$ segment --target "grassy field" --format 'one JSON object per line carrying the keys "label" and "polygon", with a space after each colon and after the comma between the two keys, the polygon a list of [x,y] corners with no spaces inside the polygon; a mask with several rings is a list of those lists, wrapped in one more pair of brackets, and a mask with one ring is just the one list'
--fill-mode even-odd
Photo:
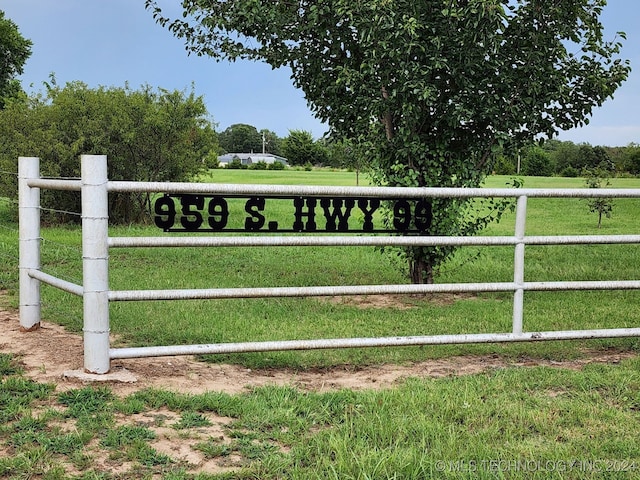
{"label": "grassy field", "polygon": [[[111,304],[111,329],[129,346],[325,338],[497,332],[511,331],[511,294],[483,294],[451,301],[441,297],[400,299],[407,308],[364,308],[352,302],[330,302],[320,298],[251,299],[162,302],[124,302]],[[259,248],[112,249],[110,253],[110,282],[112,289],[140,289],[381,284],[406,283],[403,268],[394,255],[383,254],[370,247],[279,247]],[[505,345],[447,346],[264,353],[209,357],[209,361],[238,362],[252,368],[286,366],[302,368],[347,364],[402,362],[467,353],[488,353],[514,356],[529,355],[570,357],[579,355],[582,346],[636,348],[636,339],[583,342]],[[616,291],[612,292],[528,292],[525,297],[525,329],[529,331],[626,327],[640,324],[640,291]],[[561,280],[617,280],[637,279],[640,250],[637,245],[591,246],[527,247],[526,281]],[[561,234],[636,233],[640,216],[640,200],[616,200],[613,219],[606,219],[598,232],[596,215],[589,213],[585,202],[574,199],[530,199],[528,207],[527,235]],[[461,249],[452,261],[443,266],[437,283],[511,281],[513,274],[513,247],[470,247]],[[79,228],[45,228],[42,250],[44,271],[80,284],[82,273]],[[253,182],[354,185],[354,172],[311,171],[244,171],[214,170],[209,179],[224,183]],[[43,292],[44,316],[75,331],[82,331],[82,307],[80,299],[45,285]],[[17,227],[6,220],[0,234],[3,255],[8,259],[0,269],[0,277],[13,295],[17,285]],[[581,179],[549,178],[526,178],[525,187],[582,187]],[[162,231],[154,227],[112,227],[111,236],[162,235]],[[513,234],[514,214],[507,214],[500,224],[490,226],[486,234]],[[640,186],[636,179],[616,179],[613,187]],[[489,186],[504,186],[508,178],[490,177]],[[276,209],[275,215],[287,214]]]}
{"label": "grassy field", "polygon": [[[426,478],[591,479],[636,479],[640,468],[640,360],[634,358],[615,365],[590,365],[579,371],[547,367],[494,369],[481,374],[437,379],[411,378],[390,389],[320,393],[279,386],[256,388],[240,396],[211,392],[196,396],[147,389],[120,399],[106,387],[85,387],[62,392],[24,378],[18,360],[0,352],[0,478],[95,479],[149,478],[176,479],[245,478],[422,479]],[[512,300],[508,293],[456,298],[403,298],[407,308],[370,308],[312,298],[291,299],[113,303],[111,307],[112,331],[127,345],[152,345],[283,339],[510,331]],[[392,258],[370,248],[286,248],[263,249],[113,249],[110,254],[110,281],[112,288],[178,288],[401,283],[406,279]],[[558,360],[581,357],[587,348],[638,351],[638,339],[504,345],[448,346],[271,353],[208,357],[207,361],[240,363],[250,368],[276,367],[309,368],[348,364],[402,363],[469,353]],[[525,297],[525,329],[529,331],[637,326],[640,322],[640,291],[527,293]],[[638,279],[639,246],[527,247],[526,280]],[[597,219],[582,200],[539,199],[529,201],[527,234],[597,234]],[[511,281],[514,248],[461,248],[455,258],[444,266],[436,282]],[[42,251],[44,270],[80,284],[82,275],[79,231],[74,228],[45,228]],[[212,181],[270,183],[354,185],[354,172],[260,172],[213,170]],[[11,220],[8,201],[0,201],[0,285],[10,293],[5,302],[17,304],[17,225]],[[175,442],[196,440],[194,449],[232,469],[217,475],[196,472],[191,465],[156,450],[154,442],[169,430]],[[82,327],[80,300],[68,294],[43,286],[44,317],[79,332]],[[618,200],[611,219],[604,219],[601,233],[638,233],[640,202]],[[581,179],[526,178],[525,187],[582,187]],[[113,228],[111,235],[160,235],[158,228],[134,226]],[[512,234],[514,217],[508,214],[499,225],[491,225],[487,233]],[[615,179],[613,187],[640,188],[640,179]],[[508,179],[494,176],[487,181],[493,187],[503,186]],[[222,433],[205,433],[223,417]],[[115,472],[116,465],[128,464],[126,471]]]}

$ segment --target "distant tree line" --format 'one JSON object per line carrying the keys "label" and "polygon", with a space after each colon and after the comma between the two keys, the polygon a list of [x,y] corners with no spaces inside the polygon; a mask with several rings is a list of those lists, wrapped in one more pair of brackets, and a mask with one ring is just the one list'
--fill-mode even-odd
{"label": "distant tree line", "polygon": [[[500,151],[495,155],[493,173],[507,175],[520,174],[524,176],[558,176],[573,177],[584,176],[584,172],[596,170],[605,171],[612,175],[640,175],[640,144],[632,143],[623,147],[593,146],[588,143],[577,143],[553,139],[520,148],[518,153],[506,154]],[[336,141],[329,137],[315,140],[310,132],[302,130],[291,130],[286,138],[282,138],[272,131],[264,129],[259,131],[254,126],[245,124],[234,124],[218,134],[220,148],[225,153],[256,153],[263,152],[286,157],[292,166],[303,166],[308,165],[357,170],[366,170],[370,163],[365,155],[353,141]]]}
{"label": "distant tree line", "polygon": [[624,147],[593,146],[588,143],[581,143],[577,144],[570,141],[548,140],[541,144],[534,144],[521,149],[518,153],[510,155],[498,154],[496,158],[494,170],[495,174],[504,174],[509,175],[518,173],[527,176],[557,176],[574,177],[583,176],[584,172],[597,170],[607,172],[610,176],[633,175],[640,175],[640,144],[632,143]]}
{"label": "distant tree line", "polygon": [[[611,176],[622,175],[640,175],[640,144],[632,143],[623,147],[593,146],[588,143],[576,143],[569,141],[547,140],[542,143],[534,143],[520,149],[518,153],[506,154],[500,151],[495,155],[493,173],[507,175],[520,174],[524,176],[558,176],[573,177],[584,176],[586,171],[600,170],[608,172]],[[218,134],[221,150],[226,153],[252,153],[264,152],[286,157],[291,165],[296,166],[310,165],[337,168],[343,168],[360,171],[366,170],[370,164],[366,156],[353,141],[336,141],[329,137],[315,140],[310,132],[302,130],[291,130],[286,138],[281,138],[269,130],[258,130],[253,126],[245,124],[234,124]]]}

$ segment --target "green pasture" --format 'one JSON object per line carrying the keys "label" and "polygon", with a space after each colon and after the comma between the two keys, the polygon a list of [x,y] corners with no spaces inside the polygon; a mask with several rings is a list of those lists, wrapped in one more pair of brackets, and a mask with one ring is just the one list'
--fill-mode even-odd
{"label": "green pasture", "polygon": [[[265,386],[236,395],[212,391],[196,395],[146,389],[121,398],[103,386],[80,386],[62,391],[25,377],[19,359],[0,352],[0,478],[24,478],[105,480],[151,478],[166,480],[261,479],[621,479],[637,478],[640,468],[639,427],[640,390],[639,361],[634,357],[614,365],[590,364],[579,370],[549,367],[507,367],[459,377],[409,378],[385,390],[311,392],[288,386]],[[474,296],[400,297],[395,305],[379,308],[315,298],[111,303],[111,327],[121,345],[153,345],[285,339],[503,331],[510,330],[512,302],[510,294],[485,294]],[[142,289],[396,283],[406,281],[394,257],[371,248],[277,248],[159,249],[113,249],[110,253],[110,282],[113,289]],[[205,360],[241,363],[251,368],[282,366],[299,369],[349,364],[348,369],[368,364],[404,363],[468,353],[499,355],[520,364],[536,357],[557,360],[576,358],[604,349],[637,351],[640,344],[634,339],[502,345],[498,344],[288,352],[209,357]],[[640,322],[640,291],[525,293],[525,330],[636,327]],[[527,247],[526,280],[638,279],[639,246],[604,246]],[[531,199],[528,206],[527,234],[637,233],[640,205],[638,200],[616,200],[613,215],[598,232],[596,218],[580,200]],[[513,247],[462,248],[451,262],[444,265],[436,282],[511,281]],[[44,228],[42,250],[44,271],[80,284],[82,272],[79,228]],[[0,199],[0,288],[7,292],[1,300],[14,308],[17,303],[17,228],[10,211],[15,205]],[[295,183],[351,185],[355,177],[349,172],[259,172],[212,170],[211,180],[230,183],[242,181],[284,183],[296,176]],[[82,326],[80,299],[43,285],[43,317],[80,333]],[[223,468],[220,473],[206,473],[182,457],[157,450],[154,442],[167,435]],[[526,187],[582,187],[580,179],[526,178]],[[152,226],[112,227],[111,236],[156,236],[164,233]],[[485,234],[510,234],[514,227],[513,214],[507,214],[499,225],[492,225]],[[640,179],[617,179],[613,187],[640,188]],[[507,178],[490,177],[488,185],[502,187]],[[226,419],[213,436],[207,432],[222,416]],[[289,214],[286,208],[273,208],[274,219]]]}
{"label": "green pasture", "polygon": [[357,175],[356,171],[335,170],[322,168],[309,171],[298,169],[272,170],[251,170],[217,169],[210,170],[205,174],[201,175],[195,180],[205,182],[240,184],[244,183],[290,185],[328,185],[355,186],[357,181],[360,185],[369,185],[368,175],[364,174]]}
{"label": "green pasture", "polygon": [[[482,294],[474,296],[399,297],[394,304],[376,308],[352,299],[296,298],[111,303],[111,328],[122,345],[161,345],[328,338],[503,332],[511,331],[512,294]],[[405,283],[404,266],[391,251],[383,253],[371,247],[277,247],[255,248],[111,249],[110,254],[110,284],[112,289],[148,289],[383,284]],[[501,344],[265,353],[209,357],[209,361],[239,362],[250,367],[286,366],[304,368],[344,364],[407,362],[464,353],[566,357],[579,356],[584,348],[637,348],[637,339],[506,345]],[[640,324],[640,291],[614,291],[610,292],[526,292],[524,329],[530,331],[632,327]],[[569,246],[527,247],[525,280],[637,280],[640,251],[637,245]],[[606,219],[598,231],[596,216],[588,211],[585,201],[574,199],[529,199],[527,235],[561,234],[638,233],[640,200],[616,200],[612,219]],[[513,247],[472,247],[460,249],[453,260],[444,265],[436,281],[440,283],[510,281],[513,275]],[[80,284],[82,275],[79,228],[44,228],[42,251],[44,271]],[[355,172],[212,170],[205,180],[223,183],[254,183],[355,185]],[[79,332],[83,328],[81,299],[43,285],[43,317]],[[4,260],[0,277],[13,305],[17,304],[17,226],[10,221],[6,201],[0,238]],[[583,187],[580,179],[526,177],[525,187]],[[169,236],[154,226],[112,227],[111,236]],[[507,213],[500,224],[492,225],[484,234],[512,234],[515,215]],[[276,207],[269,214],[285,224],[292,208]],[[640,187],[638,179],[613,179],[613,188]],[[238,205],[230,205],[231,215],[239,224],[246,215]],[[490,177],[487,184],[493,187],[505,186],[508,177]]]}

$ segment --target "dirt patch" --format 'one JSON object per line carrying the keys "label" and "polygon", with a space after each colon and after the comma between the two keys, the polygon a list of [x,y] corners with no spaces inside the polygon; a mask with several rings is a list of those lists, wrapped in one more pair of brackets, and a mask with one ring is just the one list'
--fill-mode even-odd
{"label": "dirt patch", "polygon": [[218,443],[230,443],[231,439],[227,435],[224,427],[231,423],[233,419],[212,414],[203,415],[210,422],[209,426],[194,428],[183,430],[175,428],[179,421],[179,416],[175,413],[165,409],[161,409],[156,411],[124,416],[119,420],[119,424],[132,424],[145,427],[155,432],[155,439],[149,443],[155,450],[170,457],[182,465],[187,465],[189,470],[196,470],[201,473],[218,474],[235,470],[232,466],[227,466],[228,459],[209,458],[196,447],[201,443],[214,441]]}
{"label": "dirt patch", "polygon": [[[585,357],[577,360],[561,361],[538,359],[520,359],[516,361],[495,355],[478,356],[470,355],[423,361],[407,365],[381,365],[360,367],[346,366],[315,370],[296,371],[289,369],[272,369],[252,370],[236,365],[209,364],[197,361],[192,356],[166,357],[120,360],[112,361],[112,372],[125,369],[138,379],[135,383],[110,382],[110,386],[116,395],[126,395],[145,388],[153,387],[188,393],[201,393],[207,391],[220,391],[232,394],[244,392],[249,388],[267,385],[293,385],[302,389],[320,392],[339,389],[376,389],[387,388],[408,377],[440,377],[480,373],[490,369],[514,366],[537,366],[542,365],[580,370],[587,363],[616,363],[636,355],[631,352],[605,351],[585,351]],[[80,335],[68,332],[64,328],[54,324],[43,322],[40,329],[26,333],[20,332],[18,314],[14,311],[0,310],[0,351],[20,356],[26,368],[26,375],[38,381],[57,384],[58,391],[77,387],[82,381],[63,377],[64,372],[83,369],[83,343]]]}
{"label": "dirt patch", "polygon": [[335,305],[351,305],[363,309],[370,309],[368,308],[381,309],[390,308],[404,310],[418,307],[421,303],[425,302],[441,306],[451,305],[459,300],[466,300],[475,299],[478,297],[472,294],[460,293],[453,294],[438,293],[434,294],[419,294],[415,295],[397,294],[364,295],[346,296],[338,296],[318,297],[319,301],[325,301]]}

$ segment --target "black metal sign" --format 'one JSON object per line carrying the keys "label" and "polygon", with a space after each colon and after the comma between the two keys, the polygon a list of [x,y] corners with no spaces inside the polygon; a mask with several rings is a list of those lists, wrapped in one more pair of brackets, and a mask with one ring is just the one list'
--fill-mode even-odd
{"label": "black metal sign", "polygon": [[[384,199],[364,197],[264,196],[209,195],[199,194],[166,194],[154,201],[155,225],[167,232],[263,232],[284,233],[288,232],[397,233],[423,233],[429,230],[432,222],[431,199]],[[291,211],[290,221],[285,224],[282,220],[282,214],[278,215],[280,221],[270,215],[270,206],[276,202],[284,202]],[[374,214],[381,206],[386,201],[392,214],[390,225],[383,225],[379,220],[375,226]],[[243,209],[231,208],[231,202],[242,204]]]}

